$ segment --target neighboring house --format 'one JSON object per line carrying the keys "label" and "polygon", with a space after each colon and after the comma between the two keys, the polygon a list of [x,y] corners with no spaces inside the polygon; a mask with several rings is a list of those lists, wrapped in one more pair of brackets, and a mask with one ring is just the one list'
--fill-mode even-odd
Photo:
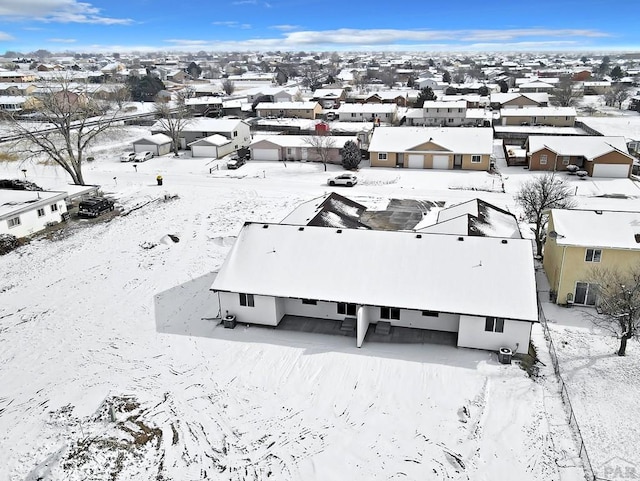
{"label": "neighboring house", "polygon": [[591,269],[595,267],[618,270],[625,270],[640,263],[640,212],[626,212],[579,210],[563,210],[553,209],[550,213],[544,252],[543,264],[555,302],[561,304],[572,303],[582,305],[595,305],[597,301],[597,286],[589,282]]}
{"label": "neighboring house", "polygon": [[346,103],[336,110],[339,120],[348,122],[379,121],[388,124],[396,123],[398,116],[398,106],[395,104],[372,104]]}
{"label": "neighboring house", "polygon": [[221,316],[234,315],[238,322],[277,326],[285,316],[323,319],[355,326],[356,346],[361,347],[372,326],[382,322],[389,323],[393,329],[406,328],[451,332],[457,346],[493,350],[503,347],[527,353],[533,323],[537,322],[537,306],[533,259],[530,240],[446,235],[273,224],[245,223],[210,289],[218,293]]}
{"label": "neighboring house", "polygon": [[474,199],[456,205],[444,208],[438,212],[437,220],[435,224],[416,230],[417,232],[462,235],[522,239],[517,219],[512,213],[479,199]]}
{"label": "neighboring house", "polygon": [[221,97],[207,96],[197,96],[185,100],[185,105],[195,113],[207,117],[219,117],[223,115],[223,101]]}
{"label": "neighboring house", "polygon": [[170,136],[160,133],[144,137],[133,142],[133,148],[134,152],[139,152],[148,151],[152,152],[155,156],[159,156],[167,154],[172,150],[172,141]]}
{"label": "neighboring house", "polygon": [[583,84],[583,91],[584,95],[602,95],[612,90],[613,83],[609,81],[584,81]]}
{"label": "neighboring house", "polygon": [[[290,135],[273,135],[254,140],[249,147],[251,151],[251,160],[274,161],[320,161],[318,153],[311,143],[312,136]],[[340,164],[343,160],[340,152],[346,142],[351,141],[358,143],[357,137],[347,136],[321,136],[328,138],[333,145],[328,146],[328,163]]]}
{"label": "neighboring house", "polygon": [[32,84],[22,84],[14,83],[4,82],[0,84],[0,95],[5,96],[28,96],[33,94],[36,90],[36,86]]}
{"label": "neighboring house", "polygon": [[469,94],[465,95],[444,95],[437,99],[443,102],[455,102],[464,101],[467,108],[479,108],[487,106],[488,102],[488,97],[484,97],[477,94]]}
{"label": "neighboring house", "polygon": [[322,112],[322,106],[316,101],[300,102],[261,102],[257,104],[256,109],[257,115],[260,117],[298,118],[309,119],[315,119],[319,117]]}
{"label": "neighboring house", "polygon": [[203,157],[220,158],[235,151],[234,146],[231,140],[224,136],[219,134],[214,134],[214,135],[198,140],[189,144],[192,153],[192,157]]}
{"label": "neighboring house", "polygon": [[420,169],[444,169],[489,170],[491,166],[490,158],[493,151],[493,130],[489,128],[481,128],[463,129],[452,127],[437,128],[429,127],[379,127],[374,130],[369,147],[371,167],[402,167]]}
{"label": "neighboring house", "polygon": [[275,103],[282,102],[289,102],[293,101],[294,95],[291,91],[281,87],[257,87],[242,93],[246,93],[248,103],[252,104],[256,101],[259,100],[266,102],[271,102]]}
{"label": "neighboring house", "polygon": [[408,100],[408,91],[398,91],[390,90],[388,91],[380,91],[372,93],[367,95],[362,99],[362,103],[368,103],[366,104],[374,103],[395,104],[400,107],[406,107]]}
{"label": "neighboring house", "polygon": [[506,108],[500,110],[501,125],[507,126],[532,125],[538,125],[560,127],[573,127],[575,123],[576,113],[574,107],[524,107],[520,108]]}
{"label": "neighboring house", "polygon": [[407,111],[406,118],[406,125],[411,126],[429,126],[456,127],[467,124],[467,102],[463,100],[457,101],[425,101],[422,108],[411,109]]}
{"label": "neighboring house", "polygon": [[341,104],[345,101],[346,97],[346,93],[345,89],[341,88],[319,88],[314,91],[311,100],[319,102],[323,108],[328,109],[339,108]]}
{"label": "neighboring house", "polygon": [[495,110],[510,108],[539,107],[548,107],[549,95],[546,93],[492,93],[490,96],[490,107]]}
{"label": "neighboring house", "polygon": [[31,72],[20,70],[14,71],[0,71],[0,83],[31,83],[37,80],[36,76]]}
{"label": "neighboring house", "polygon": [[299,206],[280,222],[281,224],[311,226],[322,227],[368,229],[371,228],[359,220],[367,208],[365,206],[334,192],[327,195],[312,199],[306,202],[301,203]]}
{"label": "neighboring house", "polygon": [[22,111],[24,109],[28,99],[22,96],[12,96],[0,96],[0,111],[14,113]]}
{"label": "neighboring house", "polygon": [[552,91],[555,87],[552,83],[544,82],[539,80],[535,80],[535,81],[524,83],[518,85],[520,93],[548,93]]}
{"label": "neighboring house", "polygon": [[36,191],[0,189],[0,234],[10,234],[18,238],[25,237],[44,230],[47,226],[58,223],[68,217],[65,199],[69,195],[65,192]]}
{"label": "neighboring house", "polygon": [[584,136],[575,137],[557,136],[530,136],[526,144],[529,170],[564,171],[568,165],[576,165],[593,177],[629,177],[634,158],[627,153],[627,145],[624,137]]}
{"label": "neighboring house", "polygon": [[[183,128],[181,134],[181,148],[184,149],[190,144],[200,139],[208,137],[215,134],[223,135],[232,141],[234,146],[234,151],[247,146],[251,143],[250,125],[239,119],[223,119],[197,118],[195,119],[190,119]],[[161,121],[154,124],[151,128],[152,133],[169,133]]]}

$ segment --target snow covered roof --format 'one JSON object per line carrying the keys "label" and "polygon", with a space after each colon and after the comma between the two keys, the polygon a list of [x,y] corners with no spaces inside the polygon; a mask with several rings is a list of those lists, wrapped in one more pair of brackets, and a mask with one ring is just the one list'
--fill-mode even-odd
{"label": "snow covered roof", "polygon": [[422,109],[432,109],[439,108],[448,109],[452,108],[467,109],[467,100],[458,100],[452,101],[424,101]]}
{"label": "snow covered roof", "polygon": [[379,127],[374,129],[369,147],[369,151],[380,152],[403,152],[430,141],[452,152],[458,153],[491,154],[493,150],[493,129],[476,127],[463,129],[456,127]]}
{"label": "snow covered roof", "polygon": [[256,110],[270,109],[287,110],[312,110],[318,106],[318,102],[314,101],[289,102],[285,101],[283,102],[261,102],[256,105]]}
{"label": "snow covered roof", "polygon": [[340,88],[318,88],[313,93],[313,98],[318,99],[325,99],[338,98],[344,93],[344,89]]}
{"label": "snow covered roof", "polygon": [[529,152],[533,153],[545,148],[551,150],[559,155],[572,156],[582,156],[589,160],[599,157],[612,151],[617,150],[628,156],[627,144],[624,137],[584,136],[577,137],[555,136],[530,136],[528,139]]}
{"label": "snow covered roof", "polygon": [[170,137],[161,133],[157,133],[159,134],[154,134],[149,136],[143,137],[143,138],[133,142],[134,144],[139,143],[161,145],[173,142]]}
{"label": "snow covered roof", "polygon": [[[268,142],[281,147],[288,147],[292,148],[297,147],[303,147],[312,148],[308,140],[313,136],[305,135],[270,135],[272,136],[260,137],[262,138],[256,137],[254,141],[250,145],[250,147],[255,147],[258,143]],[[344,136],[330,136],[333,140],[333,144],[332,148],[343,148],[345,143],[349,141],[357,142],[357,137],[349,136]]]}
{"label": "snow covered roof", "polygon": [[397,111],[397,104],[364,104],[354,103],[352,104],[342,104],[336,111],[340,113],[392,113]]}
{"label": "snow covered roof", "polygon": [[200,139],[190,143],[189,146],[198,145],[208,145],[221,146],[226,144],[231,143],[231,140],[224,136],[219,134],[213,134],[213,135]]}
{"label": "snow covered roof", "polygon": [[[230,132],[236,129],[239,124],[243,123],[242,120],[236,119],[222,119],[200,118],[195,118],[189,120],[183,128],[183,132]],[[165,128],[160,120],[152,126],[152,130],[165,130]]]}
{"label": "snow covered roof", "polygon": [[548,92],[536,93],[517,93],[514,92],[510,93],[490,93],[490,103],[496,103],[503,104],[511,101],[516,99],[520,97],[525,97],[537,103],[548,103],[549,97]]}
{"label": "snow covered roof", "polygon": [[551,214],[553,222],[553,230],[557,233],[556,244],[563,246],[581,246],[597,248],[628,249],[640,250],[640,244],[636,236],[640,235],[640,212],[631,212],[552,209]]}
{"label": "snow covered roof", "polygon": [[293,211],[282,220],[281,224],[305,225],[326,227],[363,228],[369,228],[359,221],[360,215],[366,210],[365,206],[334,192],[327,195],[315,198],[301,204]]}
{"label": "snow covered roof", "polygon": [[247,223],[241,231],[212,285],[212,290],[291,298],[305,298],[329,301],[485,316],[491,316],[530,321],[537,321],[536,289],[530,240],[503,239],[385,231]]}
{"label": "snow covered roof", "polygon": [[0,219],[5,219],[23,212],[30,211],[43,206],[68,197],[66,192],[42,191],[12,190],[14,189],[0,189]]}

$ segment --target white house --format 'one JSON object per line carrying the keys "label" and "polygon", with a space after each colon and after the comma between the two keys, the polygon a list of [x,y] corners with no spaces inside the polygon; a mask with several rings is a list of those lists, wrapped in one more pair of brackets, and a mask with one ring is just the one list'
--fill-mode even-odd
{"label": "white house", "polygon": [[275,326],[286,316],[298,316],[343,322],[347,318],[356,325],[356,344],[361,347],[370,325],[385,322],[393,326],[457,333],[457,346],[494,350],[505,347],[525,353],[529,348],[531,325],[537,321],[536,287],[530,241],[526,240],[369,230],[273,224],[246,223],[210,288],[218,294],[221,316],[234,315],[238,322]]}
{"label": "white house", "polygon": [[0,189],[0,234],[10,234],[18,238],[25,237],[43,230],[49,225],[61,222],[68,216],[65,199],[69,195],[65,192],[35,191]]}
{"label": "white house", "polygon": [[377,103],[371,104],[347,103],[340,106],[336,111],[340,121],[354,122],[355,121],[373,121],[378,120],[388,124],[393,123],[397,120],[398,114],[398,109],[396,104],[381,104]]}
{"label": "white house", "polygon": [[170,137],[164,134],[159,133],[144,137],[133,142],[133,148],[135,152],[151,151],[155,156],[159,156],[167,154],[171,151],[172,141]]}
{"label": "white house", "polygon": [[192,142],[189,146],[192,152],[192,157],[203,157],[220,158],[234,151],[233,144],[231,140],[222,135],[214,134],[214,135]]}
{"label": "white house", "polygon": [[[273,136],[260,137],[256,138],[249,147],[252,160],[273,161],[320,161],[317,149],[313,147],[313,136],[289,135],[271,135]],[[340,164],[342,160],[340,151],[344,146],[346,142],[351,141],[358,144],[358,138],[353,136],[326,136],[328,143],[321,148],[327,148],[327,155],[326,159],[328,163]]]}
{"label": "white house", "polygon": [[[186,148],[186,146],[197,140],[208,137],[214,134],[219,134],[224,136],[231,140],[234,146],[234,150],[240,149],[248,146],[251,140],[250,125],[239,119],[230,119],[194,118],[189,120],[183,128],[181,134],[181,148]],[[168,133],[167,126],[161,121],[157,121],[151,128],[152,133]]]}

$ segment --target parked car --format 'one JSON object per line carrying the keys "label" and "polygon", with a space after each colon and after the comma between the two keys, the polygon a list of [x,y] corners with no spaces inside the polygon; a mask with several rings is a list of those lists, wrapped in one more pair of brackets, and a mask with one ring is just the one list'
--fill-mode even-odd
{"label": "parked car", "polygon": [[95,218],[106,212],[113,211],[114,209],[114,201],[104,197],[89,197],[80,202],[78,210],[78,216],[83,217]]}
{"label": "parked car", "polygon": [[139,162],[144,162],[152,158],[153,157],[153,153],[149,151],[144,151],[137,153],[134,158],[134,161]]}
{"label": "parked car", "polygon": [[134,161],[136,154],[135,152],[126,152],[121,155],[120,160],[122,162],[130,162]]}
{"label": "parked car", "polygon": [[357,177],[353,174],[341,174],[341,175],[328,179],[327,183],[331,186],[340,185],[347,186],[351,187],[357,183]]}
{"label": "parked car", "polygon": [[227,162],[227,169],[237,169],[246,163],[246,160],[243,158],[233,158]]}

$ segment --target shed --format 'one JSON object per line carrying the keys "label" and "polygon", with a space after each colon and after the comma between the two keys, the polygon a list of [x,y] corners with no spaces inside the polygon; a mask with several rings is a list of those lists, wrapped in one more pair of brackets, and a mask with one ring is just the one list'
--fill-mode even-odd
{"label": "shed", "polygon": [[234,151],[233,145],[230,139],[220,134],[215,134],[195,141],[189,144],[193,157],[203,157],[220,158]]}
{"label": "shed", "polygon": [[133,148],[135,152],[151,151],[156,156],[168,154],[171,150],[172,141],[170,137],[164,134],[159,133],[148,136],[133,142]]}

